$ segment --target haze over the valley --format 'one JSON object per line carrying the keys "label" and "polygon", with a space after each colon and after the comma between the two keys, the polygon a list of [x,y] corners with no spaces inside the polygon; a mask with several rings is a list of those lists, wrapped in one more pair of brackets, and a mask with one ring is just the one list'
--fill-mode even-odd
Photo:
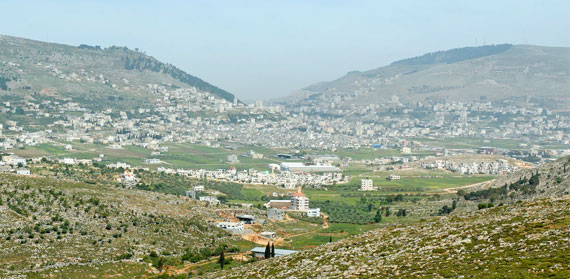
{"label": "haze over the valley", "polygon": [[221,279],[496,278],[570,278],[570,3],[566,1],[277,1],[84,1],[58,0],[3,3],[0,21],[0,278],[61,279],[75,278],[154,279],[216,278]]}
{"label": "haze over the valley", "polygon": [[316,82],[333,80],[353,70],[365,71],[387,65],[393,61],[421,55],[430,52],[462,47],[505,43],[568,47],[570,39],[568,23],[570,4],[566,1],[498,1],[478,1],[460,4],[456,1],[357,1],[326,1],[328,3],[299,1],[239,1],[170,2],[130,1],[63,1],[55,8],[53,3],[44,1],[13,1],[3,4],[3,11],[26,11],[22,13],[5,13],[0,19],[0,34],[10,35],[44,41],[76,45],[85,44],[106,47],[116,45],[144,51],[161,61],[172,64],[245,100],[265,99],[285,96]]}

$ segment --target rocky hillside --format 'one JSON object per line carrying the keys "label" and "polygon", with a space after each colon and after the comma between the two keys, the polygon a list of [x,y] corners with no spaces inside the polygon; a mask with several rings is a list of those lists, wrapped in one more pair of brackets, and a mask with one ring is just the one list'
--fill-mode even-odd
{"label": "rocky hillside", "polygon": [[570,258],[567,252],[570,248],[570,157],[564,157],[547,164],[500,177],[489,185],[462,190],[456,194],[467,201],[460,201],[465,210],[456,211],[451,216],[439,217],[433,221],[425,221],[410,225],[401,225],[373,231],[334,243],[330,243],[293,255],[260,262],[248,267],[217,274],[210,278],[416,278],[490,278],[517,277],[546,277],[567,278],[570,274]]}
{"label": "rocky hillside", "polygon": [[363,72],[354,71],[334,81],[318,83],[307,87],[293,95],[294,99],[301,101],[306,98],[327,100],[334,96],[338,96],[346,102],[359,103],[383,103],[391,100],[391,95],[399,96],[401,102],[413,102],[429,99],[453,100],[466,101],[483,98],[490,100],[500,100],[505,98],[526,96],[527,97],[562,99],[568,100],[570,69],[570,53],[569,48],[503,44],[491,46],[469,47],[429,53],[422,56],[397,61],[387,66]]}
{"label": "rocky hillside", "polygon": [[[13,175],[0,175],[0,278],[20,278],[34,274],[34,278],[43,275],[51,277],[59,273],[70,275],[77,267],[81,270],[102,268],[96,277],[104,277],[126,267],[137,270],[149,269],[147,264],[135,263],[153,253],[156,255],[179,256],[206,248],[213,250],[222,244],[230,244],[237,239],[226,232],[218,229],[206,222],[216,216],[215,209],[204,207],[180,197],[144,191],[122,189],[107,185],[70,182],[60,179],[18,177]],[[86,273],[77,277],[73,276],[65,278],[89,277]],[[114,266],[106,271],[104,267]]]}
{"label": "rocky hillside", "polygon": [[543,277],[566,278],[570,276],[570,258],[567,252],[570,250],[570,196],[557,199],[545,199],[480,210],[474,213],[457,216],[442,217],[433,221],[372,231],[361,235],[325,245],[295,254],[255,263],[251,265],[212,275],[208,278],[468,278],[538,278]]}
{"label": "rocky hillside", "polygon": [[471,188],[464,189],[466,199],[477,200],[492,200],[492,202],[515,202],[522,199],[555,198],[570,194],[570,155],[546,164],[537,167],[537,168],[524,169],[508,175],[500,176],[488,185],[484,184]]}
{"label": "rocky hillside", "polygon": [[65,96],[74,98],[78,101],[95,101],[112,97],[113,101],[135,101],[151,98],[152,93],[156,92],[156,85],[160,85],[170,88],[186,88],[193,89],[197,92],[206,92],[216,97],[232,101],[234,96],[230,93],[221,89],[183,71],[172,65],[163,63],[137,50],[131,50],[125,47],[116,47],[102,48],[98,46],[81,45],[77,47],[67,45],[43,42],[8,36],[0,35],[0,94],[16,93],[19,97],[28,95],[39,96]]}

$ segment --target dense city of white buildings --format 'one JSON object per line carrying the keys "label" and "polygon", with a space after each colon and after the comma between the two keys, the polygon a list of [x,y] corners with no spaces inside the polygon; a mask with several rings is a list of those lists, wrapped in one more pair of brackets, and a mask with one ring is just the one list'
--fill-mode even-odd
{"label": "dense city of white buildings", "polygon": [[[486,142],[497,139],[516,139],[520,144],[512,149],[523,153],[505,151],[503,155],[538,158],[545,156],[555,156],[570,148],[570,115],[545,109],[531,101],[508,100],[499,104],[484,100],[472,102],[419,102],[412,104],[402,104],[397,100],[383,104],[354,104],[344,96],[313,100],[304,103],[288,102],[271,105],[246,105],[236,101],[231,102],[194,89],[172,89],[165,85],[149,84],[146,89],[152,91],[156,96],[155,102],[147,107],[125,110],[110,108],[98,111],[84,107],[68,98],[61,97],[53,100],[35,100],[31,98],[0,103],[0,113],[6,114],[8,119],[0,128],[0,149],[7,150],[37,145],[48,142],[63,142],[78,141],[89,144],[102,144],[114,149],[135,145],[150,149],[155,154],[166,152],[164,142],[193,143],[216,147],[222,142],[236,142],[240,144],[273,148],[290,148],[324,150],[355,149],[374,146],[400,149],[403,155],[409,155],[416,149],[425,149],[437,147],[419,139],[434,141],[457,137],[470,137]],[[255,159],[263,159],[263,154],[251,151],[243,156]],[[227,162],[238,163],[241,159],[233,153],[227,157]],[[147,164],[161,164],[160,159],[148,158]],[[557,148],[546,148],[533,143],[541,142]],[[35,121],[19,121],[23,115]]]}
{"label": "dense city of white buildings", "polygon": [[177,174],[196,179],[203,179],[242,183],[259,184],[267,184],[280,186],[289,189],[293,189],[299,186],[331,185],[335,183],[340,183],[345,181],[345,177],[339,172],[309,173],[305,173],[285,171],[276,172],[262,171],[251,169],[239,171],[234,168],[213,170],[199,169],[175,169],[160,167],[156,171],[171,174]]}
{"label": "dense city of white buildings", "polygon": [[502,174],[506,174],[514,172],[518,170],[518,167],[510,165],[506,160],[501,159],[491,162],[478,162],[460,163],[452,161],[446,160],[436,160],[433,162],[423,162],[421,165],[422,168],[431,169],[443,169],[463,174],[491,174],[495,175]]}

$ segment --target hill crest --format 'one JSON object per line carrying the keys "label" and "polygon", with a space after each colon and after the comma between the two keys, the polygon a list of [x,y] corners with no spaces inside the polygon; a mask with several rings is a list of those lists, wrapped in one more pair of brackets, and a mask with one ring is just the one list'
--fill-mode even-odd
{"label": "hill crest", "polygon": [[388,65],[367,71],[352,71],[333,81],[317,83],[306,87],[294,93],[289,99],[295,101],[301,101],[310,97],[326,102],[331,100],[337,95],[350,104],[369,104],[390,102],[391,96],[398,96],[403,103],[415,103],[427,100],[468,101],[483,99],[494,101],[522,97],[559,100],[554,105],[566,104],[570,100],[568,93],[570,89],[570,48],[503,44],[490,46],[458,48],[446,51],[438,51],[415,57],[396,61]]}
{"label": "hill crest", "polygon": [[0,35],[0,91],[10,91],[14,93],[30,93],[39,92],[43,89],[50,89],[60,93],[71,92],[79,94],[91,94],[96,93],[121,95],[135,98],[139,97],[148,96],[147,84],[164,84],[176,88],[192,88],[198,92],[205,92],[233,103],[234,95],[180,69],[173,65],[161,62],[155,58],[144,53],[124,47],[113,46],[105,48],[83,44],[76,46],[54,43],[50,43],[10,36]]}

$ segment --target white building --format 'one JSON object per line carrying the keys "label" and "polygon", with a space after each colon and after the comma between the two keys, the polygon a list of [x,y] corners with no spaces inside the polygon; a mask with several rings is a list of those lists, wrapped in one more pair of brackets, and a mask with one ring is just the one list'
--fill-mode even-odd
{"label": "white building", "polygon": [[125,170],[123,174],[122,174],[120,178],[121,184],[125,186],[127,188],[135,188],[137,184],[137,180],[135,174],[127,170]]}
{"label": "white building", "polygon": [[229,154],[231,155],[227,155],[227,162],[232,163],[239,163],[239,161],[238,156],[234,154]]}
{"label": "white building", "polygon": [[189,197],[193,199],[196,199],[196,193],[197,192],[188,190],[186,191],[185,192],[185,196]]}
{"label": "white building", "polygon": [[391,180],[400,180],[401,178],[399,175],[391,174],[388,179]]}
{"label": "white building", "polygon": [[129,169],[132,167],[129,164],[120,162],[118,162],[116,163],[108,164],[107,167],[112,168],[118,168]]}
{"label": "white building", "polygon": [[15,172],[19,175],[30,175],[31,173],[29,169],[19,169]]}
{"label": "white building", "polygon": [[283,220],[284,218],[284,210],[279,208],[268,208],[267,213],[267,218],[273,220]]}
{"label": "white building", "polygon": [[305,165],[301,162],[282,162],[279,169],[292,172],[335,172],[339,171],[339,168],[331,165]]}
{"label": "white building", "polygon": [[202,196],[198,199],[201,201],[204,201],[211,205],[219,205],[220,203],[220,201],[214,196]]}
{"label": "white building", "polygon": [[309,198],[304,195],[306,194],[301,193],[300,187],[298,191],[299,192],[294,193],[291,198],[291,203],[290,208],[291,210],[300,211],[305,211],[309,210]]}
{"label": "white building", "polygon": [[321,213],[320,212],[320,208],[313,208],[315,209],[311,209],[307,210],[306,215],[307,213],[307,217],[320,217]]}
{"label": "white building", "polygon": [[265,156],[261,153],[258,153],[252,150],[251,151],[250,149],[249,154],[251,157],[251,158],[256,159],[261,159]]}
{"label": "white building", "polygon": [[72,165],[76,164],[76,160],[73,158],[64,158],[62,161],[62,163],[68,165]]}
{"label": "white building", "polygon": [[226,230],[237,230],[239,231],[244,230],[244,224],[240,222],[220,222],[216,224],[217,227]]}
{"label": "white building", "polygon": [[377,190],[377,187],[374,187],[373,184],[373,180],[371,179],[361,179],[361,186],[360,190],[363,191],[372,191]]}
{"label": "white building", "polygon": [[277,236],[275,232],[274,232],[265,231],[260,233],[260,236],[265,238],[268,239],[275,239]]}
{"label": "white building", "polygon": [[404,154],[411,154],[411,148],[409,147],[404,147],[401,149],[401,153]]}
{"label": "white building", "polygon": [[202,185],[196,185],[198,186],[193,186],[193,191],[198,192],[203,192],[205,189],[206,188]]}
{"label": "white building", "polygon": [[9,155],[11,156],[4,156],[2,157],[2,161],[9,165],[14,166],[19,166],[17,165],[26,166],[26,159],[13,155]]}
{"label": "white building", "polygon": [[145,159],[145,163],[148,164],[160,164],[161,162],[161,160],[156,158],[148,158],[150,159]]}

